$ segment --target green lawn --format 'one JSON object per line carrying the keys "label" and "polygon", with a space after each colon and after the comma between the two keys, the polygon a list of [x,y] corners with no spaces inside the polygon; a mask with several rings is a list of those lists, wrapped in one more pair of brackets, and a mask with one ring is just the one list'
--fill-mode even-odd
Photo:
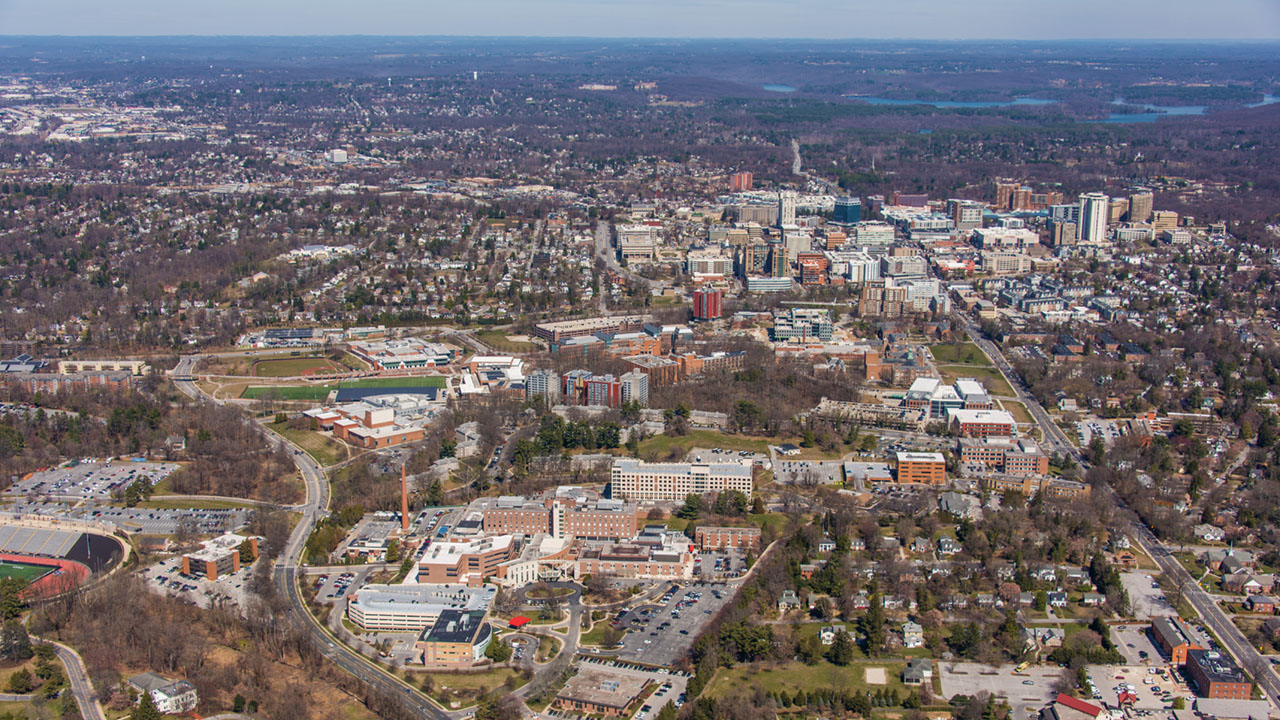
{"label": "green lawn", "polygon": [[771,440],[767,438],[735,435],[730,435],[714,430],[690,430],[686,436],[655,435],[643,441],[640,446],[640,454],[644,455],[652,451],[657,453],[660,457],[664,456],[673,448],[678,448],[685,452],[694,447],[707,448],[718,448],[736,451],[751,451],[767,454]]}
{"label": "green lawn", "polygon": [[[728,694],[735,689],[754,690],[757,686],[767,692],[785,690],[792,694],[797,690],[832,689],[837,690],[876,691],[884,687],[904,697],[910,689],[901,682],[901,674],[905,665],[901,662],[869,663],[855,663],[842,667],[824,661],[812,666],[795,661],[781,663],[751,663],[720,669],[705,691],[709,697],[718,698]],[[866,668],[885,667],[887,679],[887,685],[868,685],[865,681]]]}
{"label": "green lawn", "polygon": [[1016,422],[1030,424],[1034,424],[1035,421],[1023,403],[1016,401],[1006,400],[1002,400],[998,402],[1004,409],[1012,414]]}
{"label": "green lawn", "polygon": [[315,374],[326,374],[334,372],[344,372],[348,369],[321,356],[259,360],[253,364],[253,375],[261,377],[288,377]]}
{"label": "green lawn", "polygon": [[323,401],[334,388],[327,385],[311,385],[309,386],[247,386],[241,395],[242,399],[260,399],[272,392],[277,393],[280,399],[285,400],[312,401]]}
{"label": "green lawn", "polygon": [[0,564],[0,578],[14,577],[28,583],[48,573],[53,569],[51,566],[37,565],[8,561],[2,561]]}
{"label": "green lawn", "polygon": [[481,342],[499,351],[514,353],[534,352],[539,348],[536,344],[529,342],[521,342],[510,340],[506,333],[498,330],[483,330],[475,333],[475,337]]}
{"label": "green lawn", "polygon": [[296,430],[288,428],[286,424],[272,424],[266,426],[297,445],[323,466],[331,465],[347,458],[347,452],[342,444],[326,436],[307,430]]}
{"label": "green lawn", "polygon": [[960,365],[939,365],[938,369],[942,373],[944,382],[953,383],[960,378],[973,378],[982,382],[990,394],[1000,396],[1014,396],[1014,392],[1010,385],[996,369],[991,367]]}
{"label": "green lawn", "polygon": [[929,350],[935,361],[941,364],[960,364],[982,366],[991,366],[990,361],[976,344],[969,342],[962,343],[944,344],[929,346]]}
{"label": "green lawn", "polygon": [[584,645],[602,646],[605,629],[609,626],[608,618],[599,620],[595,623],[590,631],[583,633],[580,637],[580,643]]}

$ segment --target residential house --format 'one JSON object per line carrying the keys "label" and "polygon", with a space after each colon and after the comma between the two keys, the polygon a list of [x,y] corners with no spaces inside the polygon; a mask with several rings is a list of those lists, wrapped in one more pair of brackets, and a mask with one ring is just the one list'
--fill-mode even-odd
{"label": "residential house", "polygon": [[909,685],[921,685],[931,680],[933,676],[932,660],[925,658],[914,658],[908,662],[903,672],[903,683]]}
{"label": "residential house", "polygon": [[902,625],[903,641],[903,647],[908,648],[916,648],[923,647],[924,643],[923,630],[922,626],[912,621],[907,621]]}
{"label": "residential house", "polygon": [[1082,605],[1088,607],[1094,607],[1101,606],[1105,600],[1105,597],[1101,594],[1094,592],[1087,592],[1083,594],[1081,602]]}
{"label": "residential house", "polygon": [[176,715],[193,711],[199,703],[197,691],[191,683],[183,679],[171,680],[152,672],[145,672],[129,679],[127,683],[140,693],[146,693],[150,695],[157,710],[166,715]]}
{"label": "residential house", "polygon": [[790,611],[797,610],[801,607],[801,602],[794,590],[785,590],[777,602],[777,606],[780,613],[785,613]]}
{"label": "residential house", "polygon": [[1057,591],[1048,593],[1048,606],[1058,608],[1066,607],[1068,604],[1068,595],[1064,592]]}
{"label": "residential house", "polygon": [[1273,597],[1260,595],[1250,595],[1245,603],[1251,612],[1260,613],[1275,614],[1277,607],[1277,599]]}
{"label": "residential house", "polygon": [[822,644],[829,646],[834,644],[836,637],[839,633],[847,632],[846,627],[842,624],[837,625],[825,626],[820,628],[818,636]]}
{"label": "residential house", "polygon": [[1215,526],[1207,524],[1198,524],[1193,529],[1193,534],[1202,541],[1213,542],[1220,542],[1224,540],[1225,536],[1225,531]]}

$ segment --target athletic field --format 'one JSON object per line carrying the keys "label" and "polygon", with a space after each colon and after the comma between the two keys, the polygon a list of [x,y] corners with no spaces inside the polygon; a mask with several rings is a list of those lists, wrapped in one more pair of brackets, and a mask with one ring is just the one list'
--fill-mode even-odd
{"label": "athletic field", "polygon": [[21,580],[26,584],[34,581],[57,569],[48,565],[38,565],[6,561],[0,561],[0,578],[15,577]]}

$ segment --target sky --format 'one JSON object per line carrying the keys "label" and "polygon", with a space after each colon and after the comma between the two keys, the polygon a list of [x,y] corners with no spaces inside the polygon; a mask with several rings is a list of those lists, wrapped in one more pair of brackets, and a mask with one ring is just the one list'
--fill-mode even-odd
{"label": "sky", "polygon": [[0,0],[0,35],[393,35],[808,38],[1017,39],[1213,39],[1280,40],[1280,0],[889,0],[447,0]]}

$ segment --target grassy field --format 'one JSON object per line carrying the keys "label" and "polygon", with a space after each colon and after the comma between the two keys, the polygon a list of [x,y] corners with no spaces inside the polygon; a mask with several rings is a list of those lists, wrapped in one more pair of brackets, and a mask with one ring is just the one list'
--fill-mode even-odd
{"label": "grassy field", "polygon": [[326,358],[317,356],[292,358],[258,360],[253,365],[253,375],[260,377],[287,377],[348,371],[347,368]]}
{"label": "grassy field", "polygon": [[[827,689],[860,691],[869,690],[873,692],[883,688],[898,692],[900,696],[905,696],[909,689],[901,682],[902,662],[871,663],[855,663],[842,667],[824,661],[812,666],[794,661],[782,663],[749,663],[718,671],[706,691],[710,697],[719,698],[737,688],[752,689],[758,686],[767,692],[783,690],[793,693],[797,690]],[[865,681],[865,670],[872,667],[886,668],[887,685],[868,685]]]}
{"label": "grassy field", "polygon": [[53,568],[49,566],[37,565],[8,561],[0,562],[0,578],[4,578],[13,577],[28,583],[50,572]]}
{"label": "grassy field", "polygon": [[244,399],[260,399],[273,391],[277,392],[280,399],[287,400],[318,401],[324,400],[333,388],[326,385],[314,385],[310,386],[252,386],[245,388],[240,397]]}
{"label": "grassy field", "polygon": [[323,466],[331,465],[347,458],[348,454],[346,448],[339,442],[318,433],[306,430],[294,430],[289,428],[284,424],[269,424],[268,427],[297,445]]}
{"label": "grassy field", "polygon": [[929,346],[929,350],[935,361],[940,364],[958,364],[982,366],[990,366],[990,362],[977,345],[969,342],[935,345]]}
{"label": "grassy field", "polygon": [[[430,696],[447,705],[449,700],[456,699],[464,705],[470,705],[478,698],[497,688],[501,687],[509,681],[513,689],[525,684],[518,671],[510,668],[499,668],[488,672],[475,674],[457,673],[439,673],[429,674],[434,684]],[[415,673],[411,676],[420,681],[422,674]]]}
{"label": "grassy field", "polygon": [[528,342],[521,342],[510,340],[506,333],[498,330],[483,330],[475,333],[475,337],[481,342],[499,351],[514,353],[534,352],[539,348],[536,344]]}
{"label": "grassy field", "polygon": [[589,645],[598,647],[602,646],[605,629],[609,626],[609,622],[606,618],[596,622],[590,631],[583,633],[580,637],[580,643],[584,645]]}
{"label": "grassy field", "polygon": [[1002,400],[998,402],[1004,409],[1012,414],[1016,422],[1022,423],[1033,424],[1035,421],[1023,403],[1016,401]]}
{"label": "grassy field", "polygon": [[674,447],[687,453],[692,447],[726,449],[736,451],[753,451],[767,454],[770,439],[758,437],[731,435],[712,430],[691,430],[686,436],[657,435],[643,441],[640,446],[640,454],[645,455],[650,452],[656,452],[659,457],[665,457]]}
{"label": "grassy field", "polygon": [[943,376],[944,382],[953,383],[960,378],[973,378],[981,381],[992,395],[1003,396],[1013,396],[1014,392],[1009,384],[995,368],[989,367],[958,365],[939,365],[938,369]]}

